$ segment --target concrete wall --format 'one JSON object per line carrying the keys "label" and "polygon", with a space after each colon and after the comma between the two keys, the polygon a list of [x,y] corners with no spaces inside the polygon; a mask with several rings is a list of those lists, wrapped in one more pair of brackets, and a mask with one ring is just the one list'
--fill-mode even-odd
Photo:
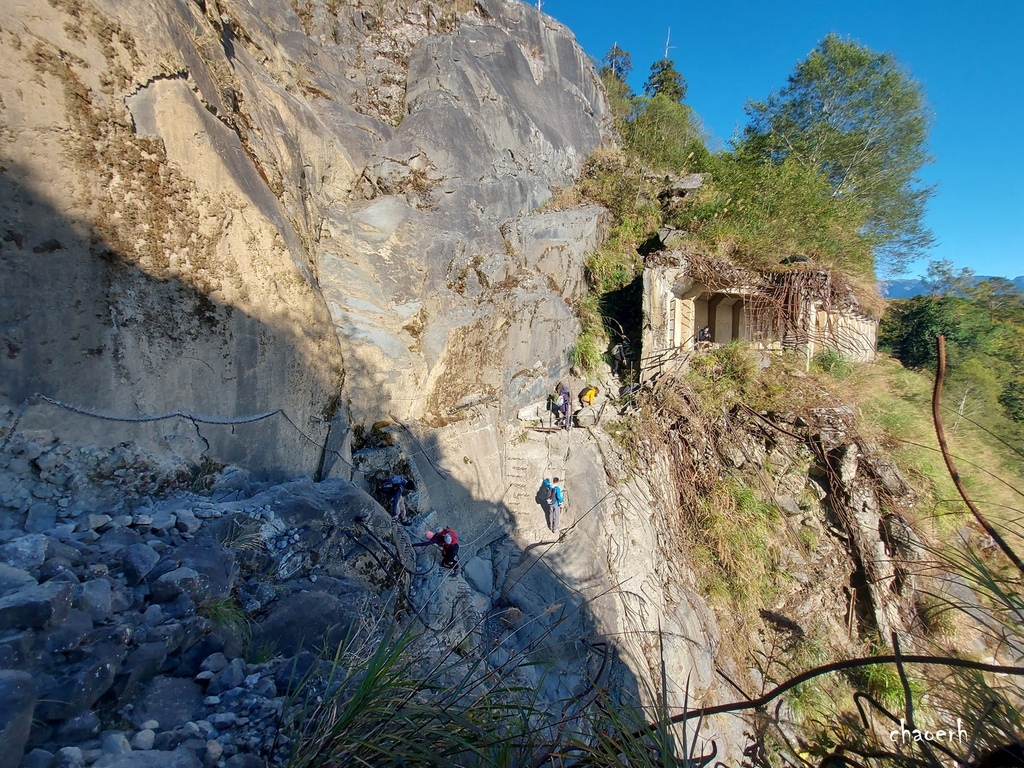
{"label": "concrete wall", "polygon": [[642,361],[642,377],[646,379],[674,365],[685,365],[699,329],[709,325],[713,343],[723,344],[738,340],[750,342],[765,351],[786,349],[802,353],[808,361],[826,349],[834,349],[850,361],[863,362],[873,360],[876,354],[877,321],[853,310],[824,310],[820,302],[807,297],[796,310],[797,316],[784,328],[777,327],[777,318],[760,307],[753,289],[738,287],[714,290],[690,278],[685,261],[681,258],[678,266],[656,267],[644,270]]}

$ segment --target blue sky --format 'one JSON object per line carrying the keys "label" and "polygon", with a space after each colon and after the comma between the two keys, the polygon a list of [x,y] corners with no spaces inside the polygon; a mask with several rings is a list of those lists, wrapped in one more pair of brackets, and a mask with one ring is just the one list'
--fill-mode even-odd
{"label": "blue sky", "polygon": [[[653,62],[663,57],[670,29],[669,56],[688,83],[687,103],[695,109],[709,130],[724,143],[745,123],[744,104],[783,87],[790,72],[831,31],[881,52],[891,52],[922,85],[935,116],[929,150],[936,160],[921,172],[924,182],[938,186],[929,204],[926,222],[938,240],[928,259],[948,259],[981,275],[1012,277],[1024,274],[1024,61],[1024,0],[734,0],[730,3],[682,2],[675,0],[542,0],[542,10],[570,28],[586,52],[599,61],[615,42],[630,54],[634,70],[628,82],[640,94]],[[927,267],[927,258],[911,267],[907,276],[917,275]]]}

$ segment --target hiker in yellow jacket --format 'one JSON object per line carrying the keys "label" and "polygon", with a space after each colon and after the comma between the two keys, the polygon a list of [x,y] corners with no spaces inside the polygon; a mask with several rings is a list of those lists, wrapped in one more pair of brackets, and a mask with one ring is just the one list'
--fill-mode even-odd
{"label": "hiker in yellow jacket", "polygon": [[578,399],[582,407],[592,406],[599,391],[598,387],[593,385],[589,385],[579,392]]}

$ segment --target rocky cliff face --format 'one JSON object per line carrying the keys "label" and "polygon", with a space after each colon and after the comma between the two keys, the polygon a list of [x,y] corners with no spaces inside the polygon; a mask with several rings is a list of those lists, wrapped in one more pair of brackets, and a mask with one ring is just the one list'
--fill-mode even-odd
{"label": "rocky cliff face", "polygon": [[[649,702],[664,661],[670,705],[725,696],[714,676],[720,633],[683,563],[676,462],[718,449],[709,445],[651,449],[645,472],[628,473],[613,441],[602,430],[540,431],[541,419],[512,417],[564,376],[577,328],[570,306],[583,287],[583,256],[602,241],[605,213],[597,207],[544,208],[558,190],[574,181],[584,157],[606,139],[607,109],[594,71],[568,31],[524,3],[488,0],[472,3],[318,2],[10,0],[0,12],[0,163],[0,653],[13,672],[0,680],[13,701],[14,741],[48,754],[76,748],[101,765],[172,764],[171,749],[185,748],[181,765],[223,764],[233,752],[267,755],[298,659],[356,621],[351,605],[364,600],[375,617],[402,614],[436,640],[535,690],[552,713],[600,685]],[[395,525],[365,491],[396,469],[417,478],[410,527]],[[445,524],[461,531],[463,573],[453,579],[438,572],[433,554],[410,542]],[[233,600],[256,639],[279,652],[275,663],[248,661],[238,633],[196,613]],[[545,477],[559,476],[570,497],[558,535],[548,531],[539,490]],[[737,756],[739,724],[708,725],[723,754]],[[253,481],[249,472],[334,479],[272,486]],[[877,529],[877,510],[864,502],[848,525]],[[835,467],[854,503],[856,460]],[[875,621],[895,628],[899,617],[879,601]],[[103,732],[114,715],[127,718],[133,733]],[[884,550],[876,531],[863,537],[864,553]],[[158,749],[164,764],[121,756]],[[199,500],[181,487],[215,492]]]}
{"label": "rocky cliff face", "polygon": [[[478,3],[262,3],[157,2],[132,4],[56,0],[7,3],[3,12],[2,184],[2,392],[11,419],[28,428],[56,431],[68,442],[111,445],[128,440],[179,465],[211,460],[288,473],[326,474],[344,454],[349,408],[357,421],[375,421],[383,414],[441,419],[462,402],[493,396],[515,404],[540,393],[549,375],[561,373],[576,330],[568,304],[579,293],[583,254],[601,238],[602,211],[588,206],[560,212],[538,210],[559,188],[572,182],[585,155],[602,141],[607,111],[593,70],[567,30],[523,3],[490,0]],[[63,406],[134,421],[98,420]],[[176,412],[199,418],[144,419]]]}
{"label": "rocky cliff face", "polygon": [[[577,327],[570,308],[583,285],[583,256],[602,240],[605,212],[593,206],[546,210],[543,205],[574,180],[586,155],[605,140],[608,114],[595,72],[566,29],[521,2],[369,3],[115,2],[9,2],[2,11],[0,258],[0,407],[2,450],[0,538],[6,544],[5,631],[16,633],[10,666],[30,676],[1,681],[18,695],[16,739],[53,754],[66,746],[98,759],[98,708],[182,705],[182,710],[133,721],[135,749],[169,749],[196,736],[244,752],[226,727],[249,689],[267,674],[240,661],[243,648],[195,614],[203,601],[237,599],[257,632],[278,642],[298,622],[279,586],[291,582],[304,601],[301,622],[319,645],[341,614],[311,618],[348,588],[340,570],[362,569],[352,588],[372,593],[394,588],[343,534],[366,535],[354,517],[381,472],[402,468],[421,479],[415,527],[377,532],[413,572],[433,561],[408,545],[428,525],[453,524],[463,532],[465,577],[405,585],[416,612],[432,627],[459,616],[442,637],[452,645],[486,619],[489,633],[471,636],[498,668],[525,650],[560,674],[523,672],[551,704],[590,687],[592,670],[610,668],[625,692],[639,688],[627,666],[565,651],[596,630],[617,632],[622,608],[605,595],[614,578],[600,554],[607,529],[602,458],[581,434],[570,468],[568,437],[534,439],[506,425],[518,407],[541,397],[564,374]],[[280,476],[341,474],[340,493],[296,503],[301,520],[256,497],[244,471],[222,474],[213,489],[242,504],[222,511],[162,500],[169,485],[205,488],[223,463]],[[580,537],[556,558],[529,554],[546,528],[536,494],[543,475],[560,473],[579,487]],[[257,524],[260,546],[278,553],[266,583],[238,582],[233,548],[212,520],[238,511]],[[351,435],[388,415],[410,421],[393,450],[352,452]],[[196,695],[225,672],[221,708],[200,712]],[[32,709],[46,697],[67,705],[38,711],[37,729],[29,736]],[[79,695],[70,695],[98,668],[103,678]],[[265,684],[251,707],[281,691]],[[110,736],[112,755],[129,741]],[[292,657],[302,638],[278,649]]]}

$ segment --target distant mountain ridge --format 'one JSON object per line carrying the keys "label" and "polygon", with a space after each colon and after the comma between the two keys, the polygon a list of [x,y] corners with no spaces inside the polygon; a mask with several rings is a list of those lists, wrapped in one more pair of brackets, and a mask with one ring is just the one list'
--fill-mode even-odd
{"label": "distant mountain ridge", "polygon": [[[880,295],[887,299],[910,298],[919,295],[927,294],[929,291],[921,277],[914,279],[899,279],[880,282],[879,287]],[[1010,280],[1019,290],[1024,291],[1024,276],[1018,276]],[[975,284],[995,278],[992,276],[985,276],[979,275],[974,278]]]}

